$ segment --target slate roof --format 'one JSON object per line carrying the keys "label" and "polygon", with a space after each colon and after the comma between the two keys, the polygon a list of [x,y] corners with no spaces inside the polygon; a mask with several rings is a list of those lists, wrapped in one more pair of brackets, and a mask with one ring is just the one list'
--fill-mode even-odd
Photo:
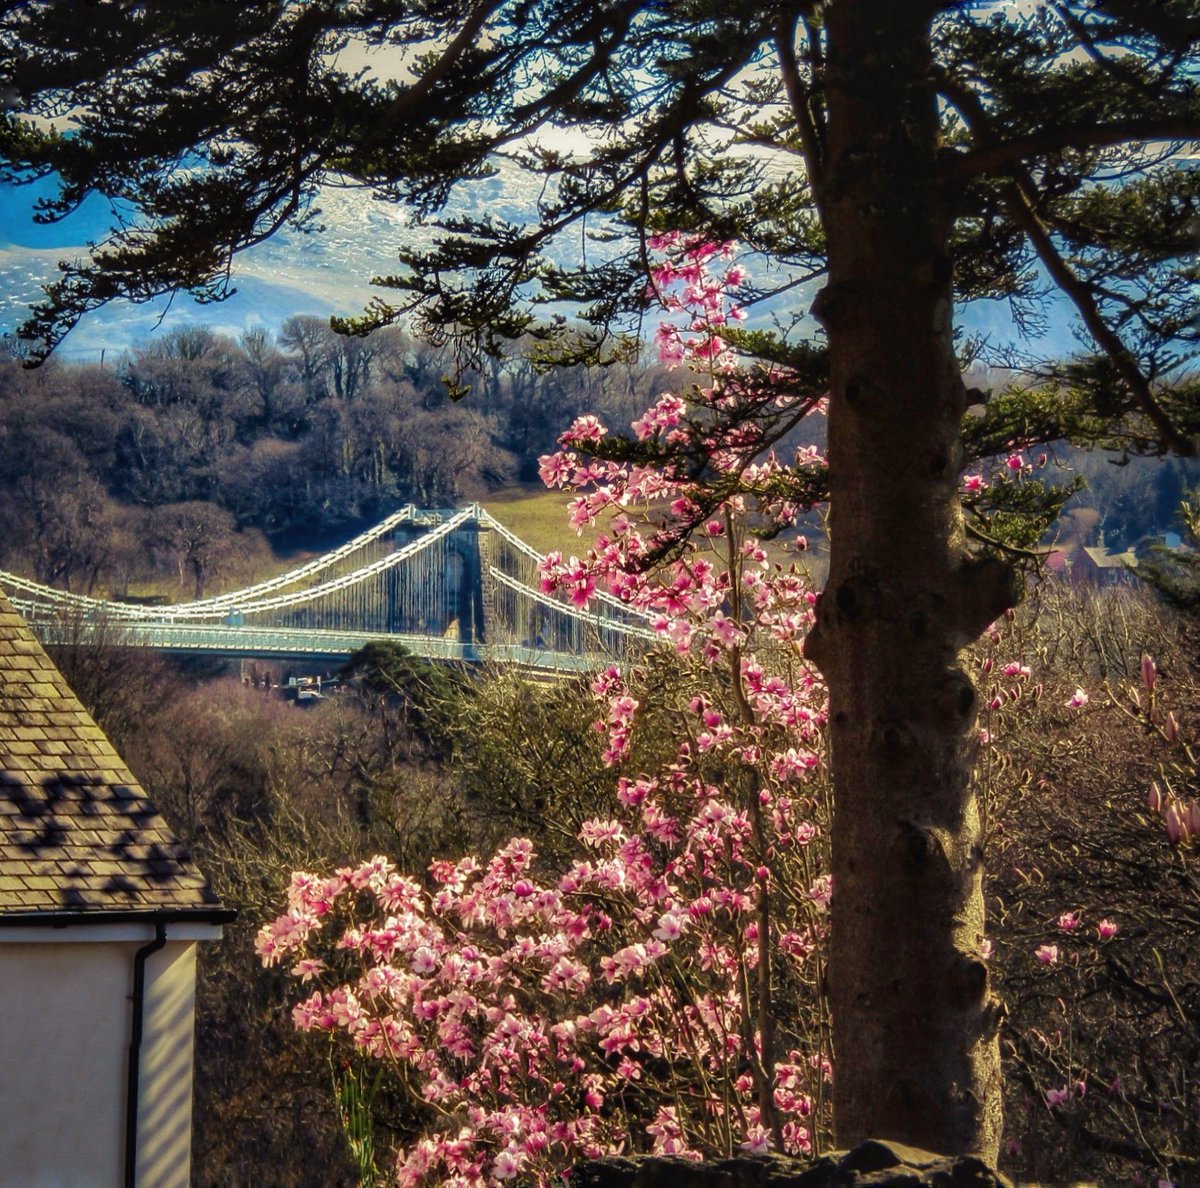
{"label": "slate roof", "polygon": [[68,917],[85,922],[140,915],[219,921],[231,917],[103,733],[68,686],[23,620],[0,590],[0,926]]}
{"label": "slate roof", "polygon": [[1131,550],[1119,552],[1113,552],[1103,547],[1087,547],[1082,550],[1098,568],[1113,569],[1136,568],[1138,564],[1136,554]]}

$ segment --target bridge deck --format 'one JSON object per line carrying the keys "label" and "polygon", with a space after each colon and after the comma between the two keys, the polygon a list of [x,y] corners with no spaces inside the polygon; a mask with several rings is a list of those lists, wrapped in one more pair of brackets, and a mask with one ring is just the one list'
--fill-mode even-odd
{"label": "bridge deck", "polygon": [[[601,667],[612,659],[607,654],[591,653],[572,654],[520,644],[470,643],[436,636],[363,632],[221,626],[122,624],[103,628],[103,642],[108,646],[147,647],[171,653],[223,656],[253,656],[268,659],[308,659],[341,662],[369,643],[391,639],[427,659],[461,663],[510,665],[567,672],[585,672]],[[33,619],[28,623],[44,645],[61,646],[88,640],[87,626]]]}

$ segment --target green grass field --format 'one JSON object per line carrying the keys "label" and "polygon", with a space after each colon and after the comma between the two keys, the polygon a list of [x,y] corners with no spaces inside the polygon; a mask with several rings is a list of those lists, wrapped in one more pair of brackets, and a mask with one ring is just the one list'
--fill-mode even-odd
{"label": "green grass field", "polygon": [[[572,493],[548,490],[532,486],[510,488],[494,493],[482,502],[488,512],[527,543],[542,553],[557,549],[565,555],[578,554],[589,546],[594,539],[597,529],[586,529],[581,537],[568,523],[567,505],[576,496]],[[611,516],[603,516],[601,520],[601,527]]]}
{"label": "green grass field", "polygon": [[[577,535],[568,522],[567,506],[575,494],[542,489],[532,486],[509,488],[493,494],[483,501],[485,507],[498,520],[541,553],[556,549],[565,555],[579,554],[591,544],[597,532],[603,529],[614,513],[601,517],[598,527],[585,530],[582,536]],[[781,548],[783,541],[792,539],[794,534],[784,534],[779,541],[767,542],[767,551],[772,560],[787,565],[795,561],[808,570],[818,585],[823,583],[827,570],[827,558],[815,553],[798,554]]]}

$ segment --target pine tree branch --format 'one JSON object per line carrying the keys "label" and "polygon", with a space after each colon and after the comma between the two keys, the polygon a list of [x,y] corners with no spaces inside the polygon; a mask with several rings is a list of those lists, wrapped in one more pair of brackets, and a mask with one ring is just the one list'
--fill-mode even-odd
{"label": "pine tree branch", "polygon": [[[818,212],[822,207],[822,192],[825,173],[826,155],[824,129],[818,125],[809,103],[810,93],[802,77],[795,49],[796,18],[783,15],[777,23],[774,36],[784,88],[801,138],[810,183]],[[808,36],[812,37],[813,31],[809,29]]]}
{"label": "pine tree branch", "polygon": [[[1037,188],[1027,170],[1020,168],[1001,184],[1001,194],[1008,213],[1025,235],[1054,282],[1072,302],[1087,329],[1125,383],[1134,401],[1158,432],[1163,443],[1182,456],[1194,456],[1196,443],[1183,437],[1156,398],[1148,380],[1120,337],[1104,320],[1090,287],[1079,278],[1055,246],[1049,232],[1036,213]],[[978,95],[943,72],[938,87],[959,113],[984,151],[996,141]]]}
{"label": "pine tree branch", "polygon": [[1143,0],[1098,0],[1093,10],[1112,20],[1121,22],[1121,28],[1135,27],[1153,35],[1165,44],[1173,47],[1190,44],[1200,40],[1200,17],[1188,16],[1162,3],[1147,3]]}
{"label": "pine tree branch", "polygon": [[1117,372],[1125,382],[1138,405],[1159,433],[1165,443],[1182,456],[1191,456],[1195,451],[1194,443],[1182,437],[1155,397],[1149,382],[1116,332],[1112,330],[1102,316],[1089,287],[1082,282],[1056,248],[1048,232],[1016,182],[1010,181],[1001,186],[1006,208],[1024,232],[1056,285],[1071,299],[1090,334],[1109,358]]}
{"label": "pine tree branch", "polygon": [[944,155],[941,167],[942,176],[947,180],[967,180],[985,175],[1008,171],[1030,158],[1058,153],[1070,149],[1103,148],[1142,142],[1200,143],[1200,116],[1175,113],[1143,118],[1082,125],[1064,125],[1007,141],[994,140],[965,151],[951,150]]}
{"label": "pine tree branch", "polygon": [[503,6],[501,0],[484,0],[471,9],[459,30],[436,61],[418,77],[416,81],[395,97],[381,116],[372,131],[367,143],[379,143],[394,126],[411,113],[428,97],[439,83],[450,77],[469,48],[474,45],[479,34],[489,17]]}
{"label": "pine tree branch", "polygon": [[1121,61],[1104,52],[1092,34],[1092,29],[1064,3],[1057,3],[1052,7],[1058,16],[1077,38],[1081,48],[1101,70],[1123,85],[1138,91],[1144,96],[1154,97],[1154,91],[1133,72],[1125,68]]}

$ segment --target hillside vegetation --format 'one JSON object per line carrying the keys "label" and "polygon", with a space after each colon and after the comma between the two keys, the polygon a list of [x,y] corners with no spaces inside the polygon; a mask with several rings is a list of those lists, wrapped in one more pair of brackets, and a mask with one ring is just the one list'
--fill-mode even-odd
{"label": "hillside vegetation", "polygon": [[[107,365],[50,362],[35,372],[23,370],[16,356],[0,360],[0,465],[8,496],[0,507],[0,566],[76,592],[189,599],[268,576],[301,551],[320,552],[409,501],[434,508],[480,499],[509,527],[541,551],[580,547],[563,514],[568,496],[541,489],[537,462],[576,415],[591,413],[613,427],[627,425],[668,382],[663,370],[634,364],[540,371],[520,352],[468,377],[471,393],[457,404],[449,399],[444,376],[453,369],[446,353],[395,328],[361,339],[338,336],[317,318],[294,317],[276,338],[256,329],[235,340],[201,329],[178,330]],[[1068,449],[1058,452],[1063,468],[1085,472],[1089,485],[1056,530],[1061,541],[1123,546],[1173,525],[1182,493],[1199,478],[1193,464],[1089,455]],[[821,523],[812,516],[802,529],[819,539]]]}
{"label": "hillside vegetation", "polygon": [[[295,317],[276,339],[255,330],[235,341],[200,329],[175,332],[109,366],[51,362],[36,372],[24,371],[15,357],[0,363],[0,462],[8,497],[0,511],[0,565],[75,591],[193,597],[270,572],[278,554],[328,547],[406,502],[438,508],[537,483],[537,457],[553,448],[557,434],[580,412],[626,424],[645,403],[657,373],[636,366],[539,372],[521,354],[468,377],[472,394],[452,403],[443,378],[453,368],[441,352],[394,329],[362,339],[340,337],[315,318]],[[564,540],[561,497],[545,496],[540,500],[507,502],[503,518],[540,548]]]}

